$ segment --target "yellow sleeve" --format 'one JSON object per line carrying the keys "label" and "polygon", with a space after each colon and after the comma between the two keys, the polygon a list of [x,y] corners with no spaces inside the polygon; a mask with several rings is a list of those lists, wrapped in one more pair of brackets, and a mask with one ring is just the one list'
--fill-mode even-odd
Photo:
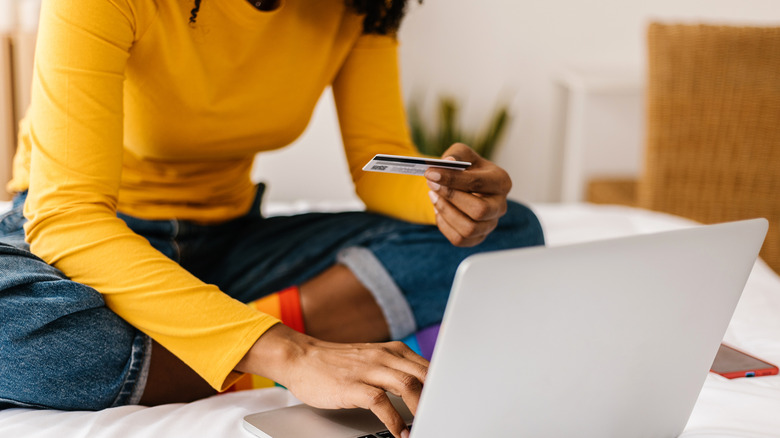
{"label": "yellow sleeve", "polygon": [[157,251],[142,237],[132,232],[115,214],[123,152],[123,89],[124,69],[133,43],[144,31],[140,18],[154,2],[119,0],[47,0],[42,7],[29,129],[32,143],[30,182],[25,212],[29,220],[25,229],[33,252],[77,282],[93,287],[102,294],[109,308],[173,352],[217,389],[223,389],[236,376],[231,374],[234,367],[262,333],[278,321],[229,297],[217,288],[203,283]]}
{"label": "yellow sleeve", "polygon": [[410,139],[401,94],[398,68],[397,41],[393,36],[363,35],[358,39],[333,83],[333,88],[347,160],[357,194],[370,210],[413,222],[432,224],[436,222],[425,179],[418,176],[396,175],[362,171],[362,167],[377,153],[401,155],[420,155]]}

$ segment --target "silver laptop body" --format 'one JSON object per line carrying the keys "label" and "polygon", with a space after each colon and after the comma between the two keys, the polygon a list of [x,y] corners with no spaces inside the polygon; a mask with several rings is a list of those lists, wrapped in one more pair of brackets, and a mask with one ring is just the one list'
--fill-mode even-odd
{"label": "silver laptop body", "polygon": [[[677,437],[685,426],[751,270],[767,230],[767,221],[760,219],[565,246],[501,251],[468,257],[458,269],[410,438],[473,437]],[[356,438],[385,429],[378,423],[356,427],[347,417],[371,413],[367,411],[342,412],[317,410],[303,405],[246,416],[244,427],[262,438]]]}

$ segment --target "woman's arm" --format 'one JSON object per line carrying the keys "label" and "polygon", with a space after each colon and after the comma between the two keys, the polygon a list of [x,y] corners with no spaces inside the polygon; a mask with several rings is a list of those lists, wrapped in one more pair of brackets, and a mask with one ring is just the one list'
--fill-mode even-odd
{"label": "woman's arm", "polygon": [[394,175],[362,171],[362,167],[377,153],[403,155],[420,155],[412,142],[407,127],[401,94],[397,50],[398,42],[394,37],[377,35],[362,35],[348,56],[333,83],[333,90],[348,164],[358,195],[370,210],[413,222],[433,224],[435,219],[425,179],[416,176]]}
{"label": "woman's arm", "polygon": [[26,230],[32,251],[75,281],[91,286],[102,294],[108,306],[125,320],[149,335],[189,365],[218,390],[231,383],[230,375],[234,367],[264,331],[276,323],[275,319],[258,313],[223,293],[218,288],[203,283],[157,251],[142,237],[132,232],[115,214],[123,159],[123,90],[124,70],[134,42],[142,36],[154,13],[154,2],[119,0],[47,0],[42,7],[29,126],[32,145],[30,183],[25,213],[29,219]]}

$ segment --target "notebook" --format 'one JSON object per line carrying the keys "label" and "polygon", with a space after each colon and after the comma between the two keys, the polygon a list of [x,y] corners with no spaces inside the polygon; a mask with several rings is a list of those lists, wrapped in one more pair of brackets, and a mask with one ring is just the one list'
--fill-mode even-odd
{"label": "notebook", "polygon": [[[762,244],[768,225],[765,219],[750,220],[557,247],[508,250],[475,255],[464,260],[457,271],[410,438],[513,436],[518,437],[676,437],[683,431]],[[243,426],[257,436],[276,438],[348,438],[380,436],[385,428],[365,410],[331,411],[300,405],[246,416]]]}

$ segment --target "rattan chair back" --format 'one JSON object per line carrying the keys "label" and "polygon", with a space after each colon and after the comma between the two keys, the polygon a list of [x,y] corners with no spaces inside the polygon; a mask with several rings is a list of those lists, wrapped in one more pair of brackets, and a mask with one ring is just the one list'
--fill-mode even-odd
{"label": "rattan chair back", "polygon": [[648,28],[647,129],[644,168],[637,190],[638,206],[686,217],[705,223],[721,222],[756,217],[766,217],[771,225],[760,256],[780,274],[780,27],[747,27],[700,25],[680,25],[653,23]]}

